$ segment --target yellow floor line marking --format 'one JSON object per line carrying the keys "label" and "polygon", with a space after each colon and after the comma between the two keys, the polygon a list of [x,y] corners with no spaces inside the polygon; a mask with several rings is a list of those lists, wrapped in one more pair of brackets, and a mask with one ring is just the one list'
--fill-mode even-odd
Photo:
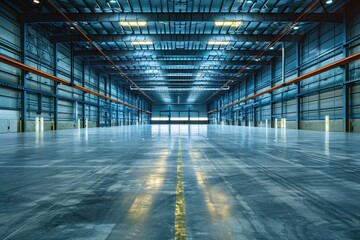
{"label": "yellow floor line marking", "polygon": [[181,240],[186,239],[186,220],[184,191],[183,172],[182,160],[181,143],[181,139],[179,138],[178,152],[177,167],[177,179],[176,200],[175,221],[175,235],[174,239],[177,240]]}

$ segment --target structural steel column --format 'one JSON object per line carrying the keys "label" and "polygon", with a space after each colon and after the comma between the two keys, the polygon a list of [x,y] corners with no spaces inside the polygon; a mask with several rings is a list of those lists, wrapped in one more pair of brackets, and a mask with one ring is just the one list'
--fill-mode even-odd
{"label": "structural steel column", "polygon": [[[282,46],[282,55],[281,64],[281,68],[282,74],[281,72],[282,84],[286,83],[285,82],[285,44],[283,41]],[[284,102],[283,98],[284,94],[284,89],[282,89],[281,94],[281,118],[285,117],[284,116]]]}
{"label": "structural steel column", "polygon": [[[121,125],[119,123],[119,104],[117,104],[116,107],[116,122],[117,126]],[[119,100],[119,84],[117,84],[116,89],[116,99]]]}
{"label": "structural steel column", "polygon": [[[344,132],[349,132],[350,130],[349,106],[349,90],[350,86],[346,82],[349,81],[349,64],[345,64],[343,70],[343,81],[342,92],[343,110],[342,115]],[[347,40],[347,8],[346,6],[344,10],[343,25],[343,56],[346,57],[348,56],[348,45],[346,44]]]}
{"label": "structural steel column", "polygon": [[[54,96],[54,101],[53,105],[54,109],[53,126],[53,130],[57,130],[58,128],[58,90],[58,82],[54,82],[54,86],[53,90]],[[57,61],[58,55],[58,47],[57,43],[54,43],[54,64],[54,76],[57,76],[58,70],[58,65]]]}
{"label": "structural steel column", "polygon": [[[85,96],[85,92],[83,92],[82,95],[83,106],[82,109],[82,123],[83,121],[82,126],[83,128],[87,127],[86,124],[86,113],[85,109],[86,111]],[[82,86],[85,87],[86,76],[85,72],[86,70],[85,65],[83,60],[82,65]]]}
{"label": "structural steel column", "polygon": [[[98,127],[100,127],[101,115],[101,105],[100,107],[101,103],[101,100],[98,96],[98,122],[97,120],[98,124]],[[102,75],[98,74],[98,83],[97,90],[98,88],[98,93],[100,93],[100,86],[101,76]]]}
{"label": "structural steel column", "polygon": [[[256,112],[257,109],[255,105],[256,103],[256,99],[254,99],[253,102],[253,117],[252,115],[253,121],[253,127],[257,127],[257,124],[256,117],[257,119]],[[255,95],[256,91],[256,83],[255,74],[251,74],[251,76],[253,83],[253,95]]]}
{"label": "structural steel column", "polygon": [[[296,104],[296,123],[297,129],[300,129],[301,127],[301,103],[300,99],[301,89],[301,82],[298,82],[296,85],[297,89]],[[297,73],[297,77],[299,77],[301,73],[300,70],[301,52],[301,45],[300,43],[296,43],[296,61],[297,67],[296,65]]]}
{"label": "structural steel column", "polygon": [[217,102],[218,106],[218,110],[219,108],[218,115],[218,121],[221,125],[222,119],[222,111],[221,106],[222,108],[221,103],[221,98],[219,95],[218,100],[218,104]]}
{"label": "structural steel column", "polygon": [[[270,88],[274,87],[273,86],[273,82],[275,77],[275,58],[270,61]],[[270,124],[273,125],[273,117],[274,113],[273,104],[273,92],[271,92],[270,95],[270,122],[271,120]]]}
{"label": "structural steel column", "polygon": [[[127,109],[124,105],[123,110],[123,124],[126,125],[126,113]],[[125,88],[123,85],[123,101],[126,102],[126,95]]]}
{"label": "structural steel column", "polygon": [[[138,123],[141,122],[142,122],[142,116],[141,118],[142,113],[139,109],[138,111]],[[137,98],[137,105],[140,109],[142,107],[141,100],[138,95]]]}
{"label": "structural steel column", "polygon": [[[111,87],[112,83],[111,77],[109,74],[108,81],[108,93],[109,95],[107,96],[111,97],[112,95],[111,93],[112,89],[112,85]],[[109,107],[110,105],[109,110],[109,124],[111,128],[112,125],[112,103],[110,102],[108,102]]]}
{"label": "structural steel column", "polygon": [[74,72],[75,72],[74,69],[75,63],[74,58],[74,54],[73,43],[71,43],[70,52],[70,76],[71,83],[73,86],[75,81]]}
{"label": "structural steel column", "polygon": [[[23,89],[21,92],[21,126],[20,124],[22,133],[27,131],[27,123],[26,125],[27,117],[27,102],[26,83],[26,76],[27,74],[25,70],[21,70],[21,87],[22,85]],[[26,48],[27,38],[27,24],[23,23],[21,30],[22,48],[21,55],[21,59],[22,63],[26,64],[27,46]]]}

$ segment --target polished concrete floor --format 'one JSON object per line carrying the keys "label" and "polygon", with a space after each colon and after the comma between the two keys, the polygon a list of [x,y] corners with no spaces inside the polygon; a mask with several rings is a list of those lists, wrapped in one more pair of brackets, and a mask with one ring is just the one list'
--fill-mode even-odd
{"label": "polished concrete floor", "polygon": [[[0,239],[87,239],[173,239],[180,227],[188,239],[360,239],[360,134],[327,133],[321,132],[205,125],[151,125],[81,130],[70,130],[54,132],[0,135]],[[183,219],[177,209],[180,204],[184,207]]]}

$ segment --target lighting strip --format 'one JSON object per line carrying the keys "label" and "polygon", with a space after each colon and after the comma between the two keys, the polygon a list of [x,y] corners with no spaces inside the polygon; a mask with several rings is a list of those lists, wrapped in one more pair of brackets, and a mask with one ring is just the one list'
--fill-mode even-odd
{"label": "lighting strip", "polygon": [[229,41],[209,41],[208,44],[211,45],[227,45],[231,42]]}
{"label": "lighting strip", "polygon": [[238,27],[242,25],[244,23],[241,21],[215,21],[215,26],[231,26]]}
{"label": "lighting strip", "polygon": [[134,45],[150,45],[154,43],[151,41],[132,41],[131,44]]}
{"label": "lighting strip", "polygon": [[135,26],[139,27],[142,26],[146,26],[147,24],[147,22],[143,21],[121,21],[118,23],[122,26]]}

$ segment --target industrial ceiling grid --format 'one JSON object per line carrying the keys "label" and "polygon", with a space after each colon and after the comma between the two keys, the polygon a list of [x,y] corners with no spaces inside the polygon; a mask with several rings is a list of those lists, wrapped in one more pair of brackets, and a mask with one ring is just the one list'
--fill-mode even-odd
{"label": "industrial ceiling grid", "polygon": [[[268,65],[273,56],[278,56],[281,49],[281,42],[277,43],[260,58],[254,61],[239,74],[239,70],[249,61],[268,46],[269,42],[288,27],[298,14],[302,12],[315,1],[303,0],[298,1],[286,0],[170,0],[52,0],[57,7],[64,13],[72,16],[90,13],[101,17],[97,20],[90,19],[86,22],[86,15],[82,20],[73,19],[76,25],[94,41],[96,45],[108,55],[120,69],[142,89],[146,89],[147,94],[158,103],[179,103],[179,97],[181,103],[202,103],[214,93],[214,88],[218,89],[231,79],[230,87],[247,78],[264,65]],[[113,69],[100,54],[96,53],[91,45],[78,36],[77,32],[65,19],[61,21],[41,21],[43,25],[53,34],[52,40],[62,42],[73,42],[75,47],[75,55],[82,55],[86,63],[104,73],[112,75],[114,79],[125,82],[123,76]],[[317,21],[302,21],[283,37],[283,41],[290,42],[296,42],[310,29],[316,26]],[[266,16],[274,13],[293,14],[293,19],[275,21],[266,19],[260,22],[261,17],[256,16],[252,19],[250,14],[246,19],[248,13],[256,13]],[[340,5],[332,6],[326,5],[327,1],[321,0],[312,13],[321,13],[334,12],[340,9]],[[53,9],[44,3],[38,13],[54,13]]]}

